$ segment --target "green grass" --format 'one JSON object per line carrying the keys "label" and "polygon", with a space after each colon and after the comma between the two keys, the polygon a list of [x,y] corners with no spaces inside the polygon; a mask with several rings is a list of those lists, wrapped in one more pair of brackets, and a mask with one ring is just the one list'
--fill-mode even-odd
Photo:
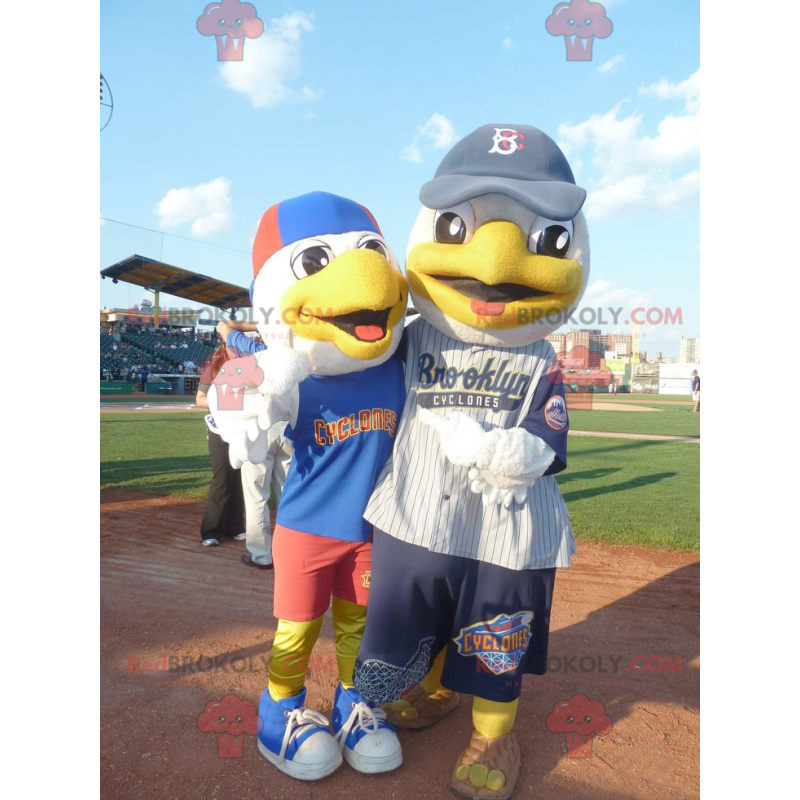
{"label": "green grass", "polygon": [[[699,446],[689,443],[655,442],[582,437],[572,437],[569,441],[569,469],[557,477],[568,506],[578,540],[635,545],[691,552],[699,550]],[[101,415],[101,485],[106,488],[124,488],[149,494],[163,494],[200,499],[205,498],[211,473],[202,413],[164,414],[153,413]],[[657,415],[606,412],[619,417],[652,417]],[[602,417],[603,412],[579,412]]]}
{"label": "green grass", "polygon": [[620,411],[569,410],[570,427],[575,430],[604,432],[653,434],[700,437],[700,414],[691,413],[691,407],[677,406],[662,406],[658,411],[648,412]]}
{"label": "green grass", "polygon": [[102,414],[100,419],[101,433],[101,485],[105,488],[124,488],[146,493],[171,495],[201,499],[206,496],[211,478],[211,472],[203,413],[174,413],[161,415],[153,411],[139,414]]}
{"label": "green grass", "polygon": [[100,400],[101,403],[135,403],[141,405],[149,404],[174,403],[182,403],[188,405],[194,404],[195,395],[155,395],[138,393],[133,397],[130,396],[124,397],[113,395],[101,395]]}
{"label": "green grass", "polygon": [[626,544],[690,552],[699,552],[699,481],[700,447],[691,443],[620,440],[586,437],[574,437],[569,440],[568,469],[556,477],[568,506],[577,539],[617,544]]}

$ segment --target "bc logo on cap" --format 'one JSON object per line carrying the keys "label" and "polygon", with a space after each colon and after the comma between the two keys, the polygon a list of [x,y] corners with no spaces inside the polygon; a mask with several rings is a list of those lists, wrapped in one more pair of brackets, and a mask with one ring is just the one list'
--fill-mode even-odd
{"label": "bc logo on cap", "polygon": [[517,131],[511,129],[495,128],[495,133],[493,137],[493,146],[487,153],[511,154],[519,150],[524,149],[524,145],[520,140],[525,140],[525,135]]}

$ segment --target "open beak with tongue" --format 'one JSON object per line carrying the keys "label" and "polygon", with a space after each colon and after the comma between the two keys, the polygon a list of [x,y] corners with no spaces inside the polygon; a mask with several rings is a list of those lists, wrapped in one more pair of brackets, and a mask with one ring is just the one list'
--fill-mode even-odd
{"label": "open beak with tongue", "polygon": [[392,343],[393,329],[404,317],[407,300],[407,286],[402,274],[380,253],[374,250],[361,248],[347,251],[332,259],[324,269],[294,284],[283,297],[281,303],[281,317],[291,328],[294,335],[302,338],[331,342],[346,355],[354,359],[367,360],[378,358],[385,353]]}
{"label": "open beak with tongue", "polygon": [[513,222],[506,220],[494,220],[478,227],[470,241],[461,245],[426,242],[419,243],[410,251],[405,268],[411,289],[418,296],[433,303],[448,317],[470,327],[488,329],[511,329],[521,327],[549,314],[565,311],[579,296],[583,280],[583,269],[576,260],[532,253],[528,246],[528,236]]}

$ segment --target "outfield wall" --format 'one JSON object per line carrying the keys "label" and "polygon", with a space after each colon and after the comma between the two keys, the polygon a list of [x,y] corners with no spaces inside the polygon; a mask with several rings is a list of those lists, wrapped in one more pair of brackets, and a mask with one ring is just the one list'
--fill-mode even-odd
{"label": "outfield wall", "polygon": [[692,371],[697,370],[700,375],[700,364],[659,364],[659,376],[658,393],[691,396],[691,391]]}

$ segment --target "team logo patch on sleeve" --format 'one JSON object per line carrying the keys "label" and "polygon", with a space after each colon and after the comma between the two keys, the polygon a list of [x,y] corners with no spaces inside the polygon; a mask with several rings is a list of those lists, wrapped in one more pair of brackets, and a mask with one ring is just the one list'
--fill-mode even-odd
{"label": "team logo patch on sleeve", "polygon": [[559,395],[552,395],[545,404],[544,412],[545,420],[549,428],[559,431],[563,430],[567,427],[568,419],[566,405],[564,398]]}
{"label": "team logo patch on sleeve", "polygon": [[489,621],[482,621],[461,629],[458,636],[453,639],[460,655],[477,657],[491,672],[497,675],[516,670],[529,645],[533,615],[532,611],[518,611],[511,615],[501,614]]}

